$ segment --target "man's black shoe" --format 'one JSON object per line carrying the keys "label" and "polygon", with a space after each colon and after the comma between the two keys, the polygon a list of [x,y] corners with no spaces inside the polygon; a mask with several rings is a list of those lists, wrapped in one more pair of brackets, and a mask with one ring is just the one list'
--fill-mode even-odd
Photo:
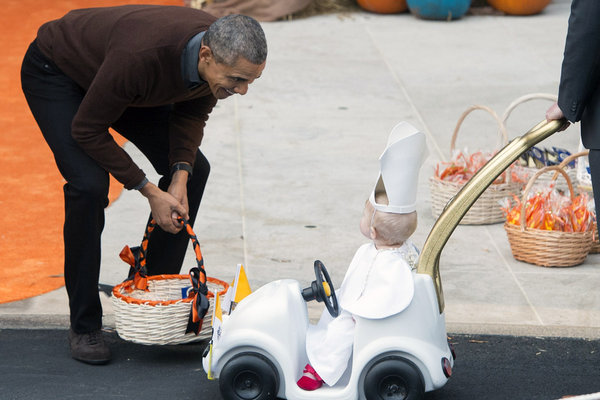
{"label": "man's black shoe", "polygon": [[86,333],[79,334],[70,329],[69,334],[70,349],[72,358],[85,363],[97,365],[105,364],[109,362],[111,358],[110,350],[104,340],[101,330],[94,331]]}

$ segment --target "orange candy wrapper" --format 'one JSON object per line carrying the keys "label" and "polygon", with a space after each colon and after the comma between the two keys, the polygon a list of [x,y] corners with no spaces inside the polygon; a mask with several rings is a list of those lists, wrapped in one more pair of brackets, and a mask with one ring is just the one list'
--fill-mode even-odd
{"label": "orange candy wrapper", "polygon": [[[467,156],[463,151],[455,151],[451,161],[449,162],[441,162],[436,165],[435,172],[435,177],[441,180],[446,181],[453,182],[461,184],[465,183],[494,156],[497,152],[485,152],[479,151]],[[506,183],[506,170],[492,183],[497,184]]]}
{"label": "orange candy wrapper", "polygon": [[[538,187],[526,201],[525,210],[525,219],[527,228],[543,230],[552,230],[566,232],[584,232],[592,229],[592,224],[595,219],[594,213],[590,210],[588,205],[590,201],[589,197],[587,193],[581,193],[574,197],[572,202],[570,197],[566,196],[555,189],[554,184],[550,184],[550,186]],[[513,203],[509,199],[505,199],[501,207],[506,217],[507,223],[519,226],[520,222],[522,205],[521,200],[517,196],[513,196]]]}

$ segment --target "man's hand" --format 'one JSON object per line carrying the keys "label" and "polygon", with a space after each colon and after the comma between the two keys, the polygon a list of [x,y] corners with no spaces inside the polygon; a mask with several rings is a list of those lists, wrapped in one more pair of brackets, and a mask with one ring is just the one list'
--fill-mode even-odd
{"label": "man's hand", "polygon": [[176,233],[180,231],[183,225],[177,222],[176,217],[179,216],[189,220],[189,215],[186,207],[183,207],[180,201],[171,194],[163,191],[155,185],[149,182],[140,191],[148,200],[151,208],[152,216],[158,225],[165,231],[171,233]]}
{"label": "man's hand", "polygon": [[[172,195],[180,204],[185,210],[187,215],[189,212],[189,206],[187,196],[187,189],[188,173],[183,170],[179,170],[174,173],[172,177],[171,182],[168,189],[168,193]],[[176,220],[179,214],[172,213],[172,218],[177,222]],[[186,216],[185,219],[189,219]]]}
{"label": "man's hand", "polygon": [[[556,120],[564,118],[564,115],[562,111],[559,107],[556,101],[546,112],[546,119],[548,122],[554,120]],[[568,128],[570,122],[566,122],[564,125],[559,131],[562,131]]]}
{"label": "man's hand", "polygon": [[546,120],[549,121],[560,119],[564,117],[564,115],[562,111],[559,107],[557,103],[555,102],[546,112]]}

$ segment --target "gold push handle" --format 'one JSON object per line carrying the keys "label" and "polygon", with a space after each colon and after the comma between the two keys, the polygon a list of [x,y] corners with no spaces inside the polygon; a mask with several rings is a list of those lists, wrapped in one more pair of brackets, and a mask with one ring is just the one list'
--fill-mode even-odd
{"label": "gold push handle", "polygon": [[440,314],[444,309],[444,303],[443,292],[439,269],[439,260],[441,252],[447,241],[463,217],[474,203],[478,199],[491,183],[521,155],[530,148],[563,128],[568,124],[566,119],[548,121],[544,120],[532,128],[524,135],[513,140],[504,147],[479,170],[448,203],[432,228],[427,238],[418,261],[417,273],[430,275],[434,283],[437,295]]}

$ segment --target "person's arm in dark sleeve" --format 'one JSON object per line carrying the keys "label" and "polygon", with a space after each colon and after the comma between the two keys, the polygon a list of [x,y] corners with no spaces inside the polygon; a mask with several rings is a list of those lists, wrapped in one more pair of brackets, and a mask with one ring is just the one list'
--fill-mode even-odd
{"label": "person's arm in dark sleeve", "polygon": [[137,69],[136,65],[123,63],[119,65],[118,57],[111,57],[101,66],[86,93],[72,122],[72,136],[82,149],[102,167],[111,174],[128,189],[134,188],[144,180],[145,174],[134,162],[131,158],[116,142],[107,129],[119,118],[143,88],[139,88],[139,83],[135,82],[131,72],[126,71]]}
{"label": "person's arm in dark sleeve", "polygon": [[572,3],[561,73],[561,78],[559,87],[558,106],[566,118],[573,123],[580,120],[588,100],[598,85],[598,78],[600,74],[600,1],[592,0],[574,0]]}
{"label": "person's arm in dark sleeve", "polygon": [[[196,99],[175,104],[170,116],[169,127],[169,143],[170,149],[169,158],[170,166],[181,163],[185,163],[193,167],[197,151],[203,137],[203,131],[209,114],[212,110],[216,102],[216,98],[211,94],[197,99]],[[187,181],[189,178],[188,172],[178,170],[173,175],[168,189],[168,193],[178,200],[183,207],[189,212],[189,206],[187,196]]]}
{"label": "person's arm in dark sleeve", "polygon": [[133,60],[125,63],[126,55],[117,55],[107,60],[98,71],[81,104],[72,124],[72,136],[85,152],[128,189],[136,188],[148,200],[153,217],[162,229],[171,233],[176,233],[181,230],[181,226],[177,221],[177,216],[189,218],[187,209],[172,194],[163,191],[147,180],[143,171],[136,165],[128,154],[115,142],[108,129],[136,99],[141,94],[149,91],[142,86],[153,84],[147,80],[139,77],[156,76],[150,71],[145,71],[144,68],[150,68],[147,63]]}
{"label": "person's arm in dark sleeve", "polygon": [[176,103],[171,113],[169,124],[170,128],[169,134],[170,150],[169,157],[170,165],[180,162],[184,162],[193,166],[195,159],[197,150],[201,143],[203,136],[204,128],[211,112],[217,101],[217,99],[211,94],[195,99],[183,102]]}

